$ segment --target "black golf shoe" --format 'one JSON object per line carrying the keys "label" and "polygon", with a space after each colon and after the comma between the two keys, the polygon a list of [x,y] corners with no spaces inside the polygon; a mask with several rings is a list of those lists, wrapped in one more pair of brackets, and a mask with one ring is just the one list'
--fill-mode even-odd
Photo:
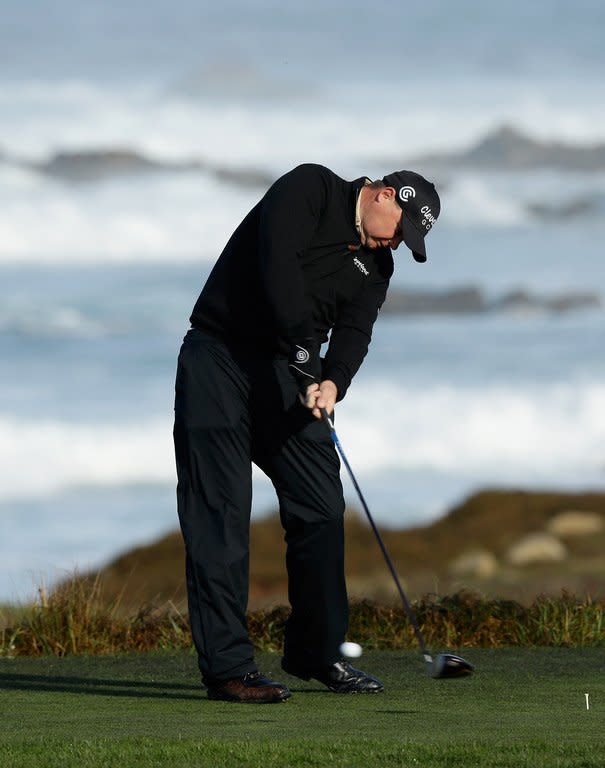
{"label": "black golf shoe", "polygon": [[301,670],[289,664],[287,660],[283,658],[281,667],[287,673],[304,680],[315,679],[325,685],[332,691],[336,693],[381,693],[384,689],[382,682],[370,675],[353,667],[348,661],[342,660],[318,670],[309,671]]}

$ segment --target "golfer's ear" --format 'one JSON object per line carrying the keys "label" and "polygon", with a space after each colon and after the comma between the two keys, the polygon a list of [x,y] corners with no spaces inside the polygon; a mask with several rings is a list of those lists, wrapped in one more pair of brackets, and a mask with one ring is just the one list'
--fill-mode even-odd
{"label": "golfer's ear", "polygon": [[387,199],[392,200],[395,198],[396,192],[395,188],[389,186],[379,189],[379,194],[383,199]]}

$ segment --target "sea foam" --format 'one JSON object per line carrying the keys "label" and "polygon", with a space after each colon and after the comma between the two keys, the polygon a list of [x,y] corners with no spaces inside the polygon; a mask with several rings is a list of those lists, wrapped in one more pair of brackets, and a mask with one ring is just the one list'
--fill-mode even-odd
{"label": "sea foam", "polygon": [[[580,484],[583,478],[592,478],[605,469],[605,385],[595,382],[582,385],[564,385],[522,390],[508,387],[462,388],[435,386],[419,389],[365,379],[356,386],[338,409],[337,427],[350,459],[362,476],[400,471],[443,473],[505,481],[558,483],[559,479],[574,475]],[[171,421],[156,417],[142,423],[123,424],[29,421],[5,416],[0,419],[0,499],[33,497],[77,487],[115,487],[146,483],[167,485],[175,482]]]}
{"label": "sea foam", "polygon": [[516,389],[508,387],[460,388],[449,386],[431,386],[421,390],[373,381],[369,377],[352,390],[342,407],[337,427],[350,452],[365,473],[397,469],[406,470],[427,470],[506,480],[515,479],[528,482],[538,479],[556,485],[560,477],[576,474],[578,481],[587,473],[592,477],[605,470],[605,387],[599,382],[576,385],[559,384],[531,389]]}
{"label": "sea foam", "polygon": [[[115,263],[160,263],[214,261],[239,222],[264,193],[264,188],[252,188],[217,179],[206,173],[146,175],[140,177],[118,178],[91,184],[72,184],[0,169],[0,263],[62,264]],[[471,227],[510,231],[519,227],[544,228],[544,223],[531,209],[537,202],[551,207],[553,212],[548,226],[582,226],[588,218],[594,226],[605,219],[605,174],[592,177],[582,183],[576,178],[569,180],[555,174],[511,178],[510,174],[458,172],[454,178],[447,179],[441,190],[442,206],[439,229],[445,231]],[[578,204],[576,217],[556,215],[557,208]],[[583,215],[581,203],[587,199],[591,202]]]}

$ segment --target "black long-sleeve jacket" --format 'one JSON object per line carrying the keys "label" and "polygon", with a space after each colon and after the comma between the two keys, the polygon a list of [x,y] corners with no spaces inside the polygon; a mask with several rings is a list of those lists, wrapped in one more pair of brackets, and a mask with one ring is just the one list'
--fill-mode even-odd
{"label": "black long-sleeve jacket", "polygon": [[273,354],[287,354],[292,341],[314,335],[320,344],[330,339],[322,370],[323,378],[335,381],[340,401],[367,353],[374,323],[385,296],[394,266],[389,248],[367,249],[362,246],[355,225],[355,208],[358,194],[365,181],[364,177],[349,183],[323,166],[305,163],[277,180],[236,229],[216,263],[193,309],[191,324],[226,340]]}

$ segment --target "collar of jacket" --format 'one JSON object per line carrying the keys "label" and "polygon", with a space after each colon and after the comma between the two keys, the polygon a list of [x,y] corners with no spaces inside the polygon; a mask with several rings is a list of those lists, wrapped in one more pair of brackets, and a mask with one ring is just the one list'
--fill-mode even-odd
{"label": "collar of jacket", "polygon": [[361,189],[372,181],[364,176],[350,183],[351,189],[349,203],[351,218],[353,225],[354,238],[349,245],[349,250],[358,250],[361,246],[360,231],[358,227],[357,210],[357,206]]}

